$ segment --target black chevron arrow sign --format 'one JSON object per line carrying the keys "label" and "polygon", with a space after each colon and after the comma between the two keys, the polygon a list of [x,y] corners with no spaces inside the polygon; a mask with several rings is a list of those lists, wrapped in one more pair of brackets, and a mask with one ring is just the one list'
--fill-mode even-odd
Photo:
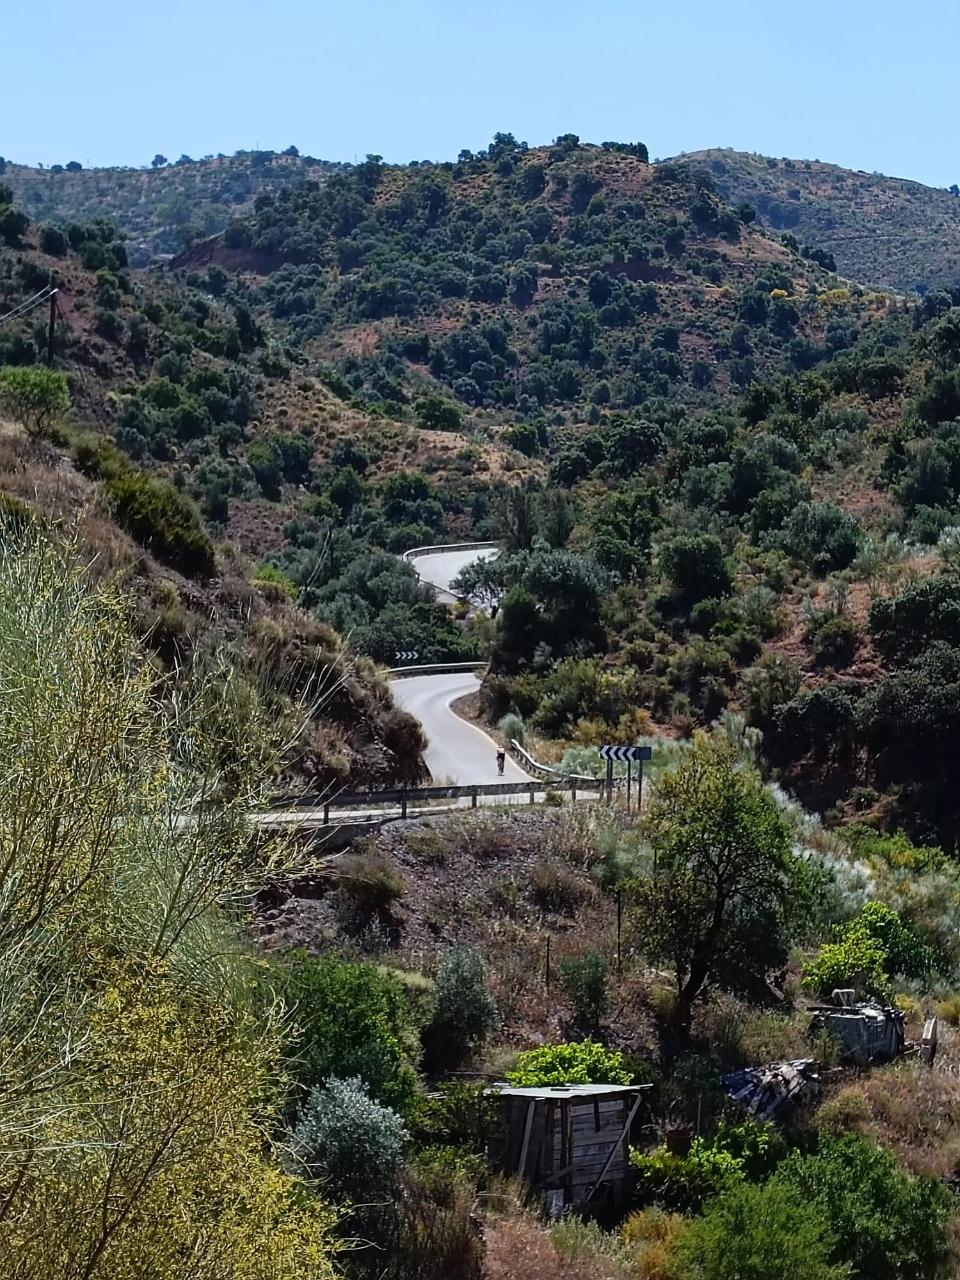
{"label": "black chevron arrow sign", "polygon": [[641,762],[651,759],[652,751],[650,746],[637,746],[615,745],[608,744],[601,747],[599,753],[601,758],[606,761],[629,762]]}

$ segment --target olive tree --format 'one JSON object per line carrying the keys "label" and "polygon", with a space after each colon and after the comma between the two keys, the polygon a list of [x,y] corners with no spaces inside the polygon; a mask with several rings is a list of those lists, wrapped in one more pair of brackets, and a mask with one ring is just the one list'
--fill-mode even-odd
{"label": "olive tree", "polygon": [[70,409],[70,398],[66,379],[63,374],[46,368],[34,366],[7,366],[0,369],[0,407],[10,413],[29,435],[39,438],[47,434],[54,419],[65,414]]}
{"label": "olive tree", "polygon": [[678,1023],[688,1025],[692,1005],[710,983],[763,972],[784,959],[791,938],[801,930],[814,905],[816,880],[808,865],[793,854],[790,828],[754,769],[743,763],[734,745],[719,736],[700,735],[658,783],[643,825],[653,853],[653,871],[631,883],[633,931],[641,951],[671,964],[676,984]]}

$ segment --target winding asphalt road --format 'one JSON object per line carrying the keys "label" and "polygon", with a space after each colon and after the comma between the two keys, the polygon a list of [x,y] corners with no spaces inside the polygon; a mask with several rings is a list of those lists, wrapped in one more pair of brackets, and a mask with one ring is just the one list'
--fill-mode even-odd
{"label": "winding asphalt road", "polygon": [[458,597],[450,590],[450,585],[464,567],[477,561],[494,557],[499,553],[497,547],[484,547],[480,548],[467,546],[458,548],[429,550],[423,554],[412,554],[408,553],[406,557],[413,566],[422,581],[434,587],[438,599],[444,603],[454,603]]}
{"label": "winding asphalt road", "polygon": [[[450,673],[444,672],[397,678],[390,681],[395,701],[422,724],[428,743],[425,758],[434,782],[463,785],[526,781],[529,777],[508,755],[502,777],[497,772],[496,759],[497,745],[486,733],[457,715],[450,705],[459,698],[478,692],[481,683],[473,672]],[[465,547],[428,549],[422,554],[407,554],[421,580],[434,586],[438,599],[451,602],[457,598],[448,590],[452,582],[466,565],[498,555],[497,547]]]}
{"label": "winding asphalt road", "polygon": [[508,754],[502,779],[497,773],[496,760],[497,745],[486,733],[458,716],[451,708],[451,702],[480,690],[480,681],[473,672],[417,675],[390,680],[392,693],[399,706],[420,721],[428,741],[425,759],[435,784],[466,785],[524,781],[529,777]]}

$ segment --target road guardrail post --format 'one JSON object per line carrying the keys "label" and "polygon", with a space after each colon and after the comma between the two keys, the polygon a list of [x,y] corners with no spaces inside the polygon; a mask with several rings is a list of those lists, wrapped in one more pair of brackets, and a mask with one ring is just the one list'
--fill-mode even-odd
{"label": "road guardrail post", "polygon": [[330,807],[329,802],[325,802],[323,808],[323,825],[329,825],[330,819]]}
{"label": "road guardrail post", "polygon": [[478,792],[475,786],[471,792],[471,808],[474,809],[477,807],[478,799]]}
{"label": "road guardrail post", "polygon": [[406,787],[404,787],[401,794],[401,818],[404,819],[407,817],[407,792]]}

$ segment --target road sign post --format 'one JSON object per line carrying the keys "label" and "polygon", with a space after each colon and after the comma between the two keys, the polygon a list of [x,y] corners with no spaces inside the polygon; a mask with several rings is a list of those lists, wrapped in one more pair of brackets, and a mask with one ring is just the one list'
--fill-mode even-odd
{"label": "road sign post", "polygon": [[606,794],[608,803],[612,802],[613,784],[613,762],[627,763],[627,806],[628,812],[630,807],[632,772],[632,763],[637,762],[637,796],[638,812],[642,799],[642,770],[643,762],[651,758],[652,750],[650,746],[605,744],[600,748],[599,755],[606,763]]}

